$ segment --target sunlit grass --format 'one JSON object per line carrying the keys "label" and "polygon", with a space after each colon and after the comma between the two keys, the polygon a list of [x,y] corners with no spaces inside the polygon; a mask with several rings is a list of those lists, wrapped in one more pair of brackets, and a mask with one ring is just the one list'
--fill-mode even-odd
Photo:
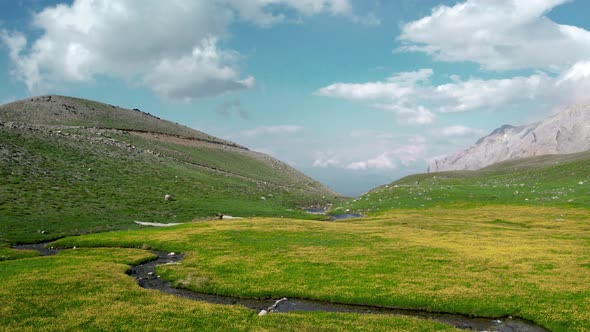
{"label": "sunlit grass", "polygon": [[458,171],[411,175],[389,184],[378,187],[357,198],[336,204],[333,208],[333,213],[341,213],[348,210],[368,214],[383,212],[398,208],[456,207],[460,205],[467,207],[483,206],[492,204],[503,205],[536,206],[551,206],[579,208],[590,208],[588,200],[590,196],[590,151],[575,154],[534,157],[503,162],[475,171]]}
{"label": "sunlit grass", "polygon": [[[0,127],[0,141],[9,152],[0,156],[0,243],[25,243],[45,241],[71,235],[139,228],[133,221],[160,222],[186,222],[196,218],[211,217],[220,213],[236,216],[280,216],[300,218],[315,217],[302,211],[299,207],[334,200],[318,183],[286,167],[281,167],[240,150],[187,147],[132,135],[112,134],[95,135],[92,130],[70,130],[69,136],[57,135],[42,131],[12,130]],[[174,199],[167,201],[163,198],[170,193]],[[137,146],[133,150],[126,146]]]}
{"label": "sunlit grass", "polygon": [[125,272],[128,268],[127,264],[136,264],[153,256],[147,251],[131,249],[78,249],[65,251],[56,256],[34,258],[0,262],[0,325],[4,331],[227,331],[435,331],[452,331],[450,327],[429,321],[408,318],[371,315],[309,313],[277,314],[259,317],[252,311],[240,306],[217,305],[180,298],[141,288]]}
{"label": "sunlit grass", "polygon": [[144,246],[187,253],[183,265],[162,267],[158,273],[181,286],[206,292],[249,297],[285,296],[320,299],[338,302],[395,306],[487,316],[514,315],[529,319],[557,331],[582,331],[590,328],[590,210],[561,208],[496,206],[471,209],[436,209],[391,211],[369,219],[332,223],[278,219],[256,219],[199,223],[162,230],[149,230],[92,235],[60,240],[58,244],[66,246]]}

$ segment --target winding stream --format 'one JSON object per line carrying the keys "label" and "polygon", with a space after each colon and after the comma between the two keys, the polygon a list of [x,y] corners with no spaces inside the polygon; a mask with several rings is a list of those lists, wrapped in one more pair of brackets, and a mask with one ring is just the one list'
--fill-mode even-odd
{"label": "winding stream", "polygon": [[363,216],[362,214],[356,213],[349,213],[333,214],[329,214],[331,215],[326,214],[326,208],[310,208],[303,210],[309,214],[324,215],[329,219],[325,221],[331,221],[342,220],[351,219],[362,218]]}
{"label": "winding stream", "polygon": [[[403,309],[363,305],[351,305],[304,299],[246,299],[235,297],[201,293],[185,289],[172,287],[171,283],[160,278],[155,271],[155,266],[167,264],[177,264],[185,257],[181,254],[168,253],[157,251],[152,252],[158,255],[157,259],[132,267],[128,274],[136,279],[139,285],[144,288],[158,290],[168,294],[216,304],[241,305],[259,312],[264,311],[270,312],[285,313],[293,311],[313,311],[353,313],[400,315],[432,320],[451,325],[460,329],[481,331],[516,332],[546,332],[547,330],[529,321],[510,317],[505,317],[496,319],[479,317],[471,317],[466,315],[442,313],[436,313],[419,310]],[[31,244],[14,246],[15,249],[31,249],[38,250],[44,255],[53,255],[61,250],[45,248],[44,244]]]}

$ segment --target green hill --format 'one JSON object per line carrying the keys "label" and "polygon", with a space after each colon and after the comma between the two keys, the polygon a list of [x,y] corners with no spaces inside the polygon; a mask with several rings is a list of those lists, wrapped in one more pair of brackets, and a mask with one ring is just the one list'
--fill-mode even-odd
{"label": "green hill", "polygon": [[[67,235],[138,227],[133,221],[156,222],[181,222],[203,217],[211,217],[219,213],[237,216],[306,216],[299,208],[312,204],[324,204],[338,197],[336,193],[285,164],[267,155],[251,151],[238,145],[168,121],[163,120],[138,110],[130,110],[87,100],[58,96],[43,96],[0,106],[0,242],[17,242],[40,241]],[[165,195],[171,195],[172,200],[165,200]]]}
{"label": "green hill", "polygon": [[580,153],[565,155],[548,155],[501,162],[476,171],[454,171],[413,175],[405,177],[390,184],[376,188],[358,198],[339,205],[335,212],[346,210],[369,213],[385,211],[397,208],[415,208],[456,205],[473,206],[493,204],[578,207],[590,208],[590,151]]}

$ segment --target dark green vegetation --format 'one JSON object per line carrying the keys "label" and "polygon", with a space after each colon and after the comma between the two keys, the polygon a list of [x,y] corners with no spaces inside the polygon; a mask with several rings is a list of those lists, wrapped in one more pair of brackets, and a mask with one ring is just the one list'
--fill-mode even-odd
{"label": "dark green vegetation", "polygon": [[186,253],[181,265],[160,266],[157,273],[179,286],[205,292],[243,297],[299,297],[347,303],[369,304],[422,309],[490,317],[517,316],[531,320],[553,331],[588,331],[590,327],[590,222],[590,210],[548,207],[489,206],[476,208],[438,208],[392,211],[370,218],[329,223],[323,222],[264,218],[187,224],[168,229],[148,229],[129,232],[101,233],[57,240],[59,246],[151,247],[160,250]]}
{"label": "dark green vegetation", "polygon": [[347,209],[364,213],[382,212],[397,208],[414,208],[462,205],[466,207],[493,204],[576,207],[590,208],[590,151],[567,155],[553,155],[534,157],[498,163],[476,171],[457,171],[412,175],[375,189],[354,200],[339,205],[332,211],[337,213]]}
{"label": "dark green vegetation", "polygon": [[[184,127],[138,112],[80,99],[52,96],[17,102],[0,107],[0,242],[10,243],[40,241],[70,235],[113,230],[139,228],[132,221],[157,222],[183,222],[202,217],[211,217],[221,213],[237,216],[271,216],[310,217],[299,210],[303,206],[334,201],[337,194],[285,164],[270,157]],[[164,200],[166,194],[172,195],[172,200]]]}
{"label": "dark green vegetation", "polygon": [[217,305],[180,298],[140,288],[132,278],[125,274],[129,264],[136,264],[152,256],[149,252],[138,249],[80,249],[64,251],[56,256],[34,258],[0,262],[0,329],[8,331],[400,331],[456,331],[451,327],[434,322],[409,318],[372,315],[314,313],[297,313],[271,315],[259,317],[252,311],[240,306]]}

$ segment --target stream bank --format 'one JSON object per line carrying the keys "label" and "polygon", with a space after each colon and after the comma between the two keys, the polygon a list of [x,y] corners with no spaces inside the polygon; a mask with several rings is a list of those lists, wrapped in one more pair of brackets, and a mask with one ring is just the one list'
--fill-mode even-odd
{"label": "stream bank", "polygon": [[[259,313],[263,312],[287,313],[293,311],[316,312],[329,312],[398,315],[432,320],[451,325],[460,329],[475,331],[522,332],[547,332],[547,330],[529,321],[512,317],[494,318],[475,317],[459,314],[431,312],[420,310],[383,307],[378,306],[341,304],[307,299],[288,298],[268,299],[249,299],[196,292],[191,290],[173,287],[170,282],[160,278],[155,271],[156,266],[167,264],[178,264],[184,258],[182,254],[152,251],[157,255],[157,259],[132,267],[128,272],[142,288],[153,289],[169,294],[199,301],[203,301],[215,304],[236,305],[241,305]],[[17,249],[39,250],[43,255],[53,255],[58,253],[61,249],[45,247],[45,243],[13,246]]]}

